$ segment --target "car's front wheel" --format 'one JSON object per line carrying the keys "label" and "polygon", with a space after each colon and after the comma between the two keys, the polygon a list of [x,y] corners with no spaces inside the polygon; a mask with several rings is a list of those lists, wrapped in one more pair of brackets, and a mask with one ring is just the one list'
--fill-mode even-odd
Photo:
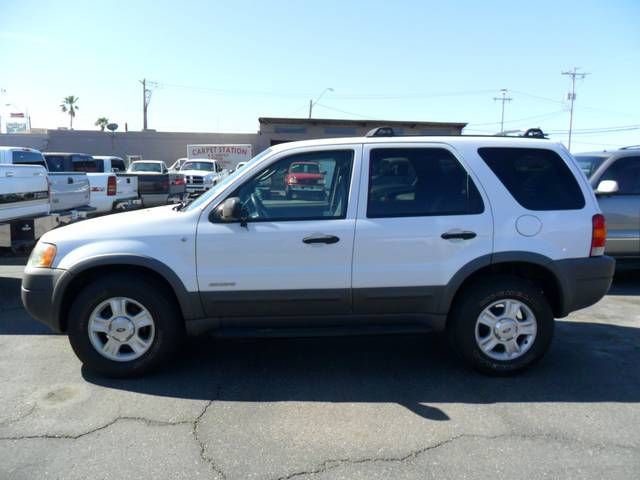
{"label": "car's front wheel", "polygon": [[551,307],[540,288],[524,279],[510,276],[496,276],[471,285],[457,297],[448,325],[449,337],[453,347],[470,366],[484,373],[493,374],[508,374],[520,371],[537,361],[545,354],[549,347],[553,336],[554,320]]}
{"label": "car's front wheel", "polygon": [[179,347],[184,335],[183,324],[175,304],[164,287],[146,276],[133,280],[123,275],[110,275],[94,281],[85,287],[71,304],[68,323],[68,333],[71,346],[84,365],[101,374],[113,377],[127,377],[141,375],[155,368],[168,358]]}

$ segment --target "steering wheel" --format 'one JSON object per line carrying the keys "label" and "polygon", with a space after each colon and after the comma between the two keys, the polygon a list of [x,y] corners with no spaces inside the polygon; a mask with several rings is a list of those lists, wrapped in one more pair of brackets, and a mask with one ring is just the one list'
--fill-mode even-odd
{"label": "steering wheel", "polygon": [[268,214],[262,202],[256,194],[255,192],[250,195],[250,200],[258,216],[258,218],[267,218]]}

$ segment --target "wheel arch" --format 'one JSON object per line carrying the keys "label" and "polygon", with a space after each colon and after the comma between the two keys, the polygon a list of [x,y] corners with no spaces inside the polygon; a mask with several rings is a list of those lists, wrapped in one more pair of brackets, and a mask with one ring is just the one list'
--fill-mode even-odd
{"label": "wheel arch", "polygon": [[165,264],[150,257],[134,255],[105,255],[88,259],[73,266],[56,286],[53,295],[53,307],[58,317],[59,329],[63,332],[67,331],[68,314],[74,297],[74,293],[84,285],[102,275],[113,273],[128,273],[134,275],[144,275],[158,282],[166,288],[168,294],[172,295],[179,307],[185,321],[204,316],[198,292],[189,292],[175,272]]}
{"label": "wheel arch", "polygon": [[472,284],[489,275],[508,274],[529,280],[541,289],[544,295],[548,299],[555,318],[561,318],[568,314],[567,309],[566,288],[561,274],[555,269],[553,260],[543,255],[527,252],[502,252],[481,257],[467,264],[456,273],[445,289],[440,310],[447,314],[455,304],[457,299],[462,292]]}

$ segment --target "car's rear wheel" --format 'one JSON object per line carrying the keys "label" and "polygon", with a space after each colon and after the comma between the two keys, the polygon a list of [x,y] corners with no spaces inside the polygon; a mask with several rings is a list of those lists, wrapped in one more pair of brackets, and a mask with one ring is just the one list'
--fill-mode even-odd
{"label": "car's rear wheel", "polygon": [[91,283],[82,290],[72,304],[69,314],[68,333],[71,346],[84,365],[101,374],[113,377],[127,377],[141,375],[157,367],[179,347],[184,337],[184,327],[178,310],[170,295],[163,286],[147,277],[138,278],[133,282],[123,275],[109,275]]}
{"label": "car's rear wheel", "polygon": [[491,374],[510,374],[523,370],[541,358],[549,348],[553,336],[554,324],[553,314],[549,303],[540,288],[523,278],[507,276],[497,276],[472,284],[457,297],[448,325],[449,338],[453,347],[468,365],[484,373]]}

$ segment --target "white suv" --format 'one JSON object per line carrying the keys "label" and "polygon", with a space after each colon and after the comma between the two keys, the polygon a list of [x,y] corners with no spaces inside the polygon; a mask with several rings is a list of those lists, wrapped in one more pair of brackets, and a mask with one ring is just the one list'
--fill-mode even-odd
{"label": "white suv", "polygon": [[[454,348],[468,364],[483,372],[503,374],[521,370],[541,358],[550,345],[556,319],[597,302],[608,291],[616,264],[612,258],[603,256],[606,228],[591,187],[565,147],[542,139],[486,137],[380,137],[381,129],[364,138],[330,139],[282,144],[265,151],[190,204],[186,203],[91,220],[44,234],[26,265],[21,297],[29,313],[55,330],[67,333],[78,357],[89,367],[108,376],[135,376],[155,367],[175,350],[185,334],[214,329],[220,334],[306,334],[446,331]],[[294,161],[317,163],[323,175],[323,196],[287,197],[285,177]]]}

